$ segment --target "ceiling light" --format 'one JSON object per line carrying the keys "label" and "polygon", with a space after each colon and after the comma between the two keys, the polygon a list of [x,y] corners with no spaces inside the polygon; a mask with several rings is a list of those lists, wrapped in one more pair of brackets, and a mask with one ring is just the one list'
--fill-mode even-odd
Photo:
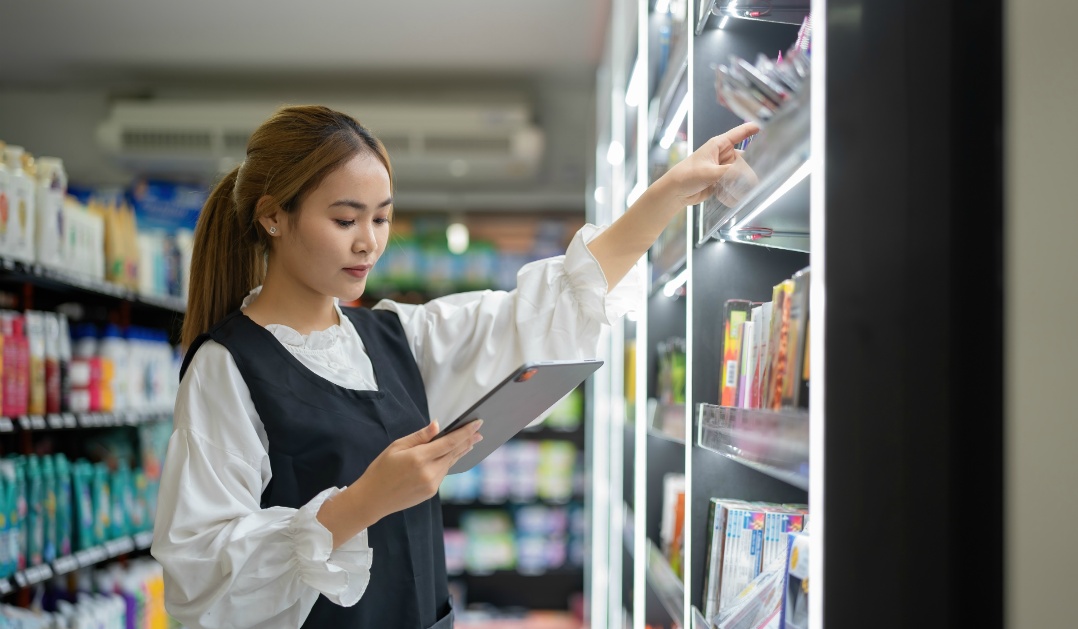
{"label": "ceiling light", "polygon": [[723,30],[729,21],[730,17],[729,15],[725,15],[720,22],[718,28]]}
{"label": "ceiling light", "polygon": [[449,250],[454,254],[462,254],[468,249],[469,243],[469,230],[465,224],[457,222],[449,225],[446,230],[447,241]]}

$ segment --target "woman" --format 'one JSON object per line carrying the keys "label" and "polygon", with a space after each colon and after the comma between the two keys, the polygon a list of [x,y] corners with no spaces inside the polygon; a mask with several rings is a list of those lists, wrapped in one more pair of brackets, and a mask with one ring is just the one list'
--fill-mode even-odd
{"label": "woman", "polygon": [[523,361],[593,357],[601,327],[630,308],[638,276],[632,269],[677,210],[705,199],[736,157],[733,145],[757,130],[747,124],[714,139],[655,182],[623,217],[603,231],[588,225],[576,235],[564,256],[530,264],[520,271],[516,291],[457,294],[416,307],[384,301],[372,309],[341,309],[337,301],[358,299],[389,238],[392,209],[392,169],[383,145],[355,120],[339,112],[314,106],[282,108],[251,136],[245,161],[218,184],[204,207],[196,229],[189,302],[181,339],[187,350],[162,479],[152,553],[165,568],[167,611],[188,627],[362,627],[422,629],[452,627],[437,488],[449,468],[481,438],[478,421],[437,441],[438,418],[451,419]]}

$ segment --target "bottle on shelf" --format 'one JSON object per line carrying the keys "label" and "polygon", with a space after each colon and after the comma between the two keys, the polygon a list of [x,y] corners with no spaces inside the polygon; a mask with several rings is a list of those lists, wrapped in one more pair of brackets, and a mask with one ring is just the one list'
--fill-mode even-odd
{"label": "bottle on shelf", "polygon": [[7,171],[7,212],[0,229],[3,234],[2,242],[4,254],[23,261],[33,262],[33,233],[35,204],[34,199],[36,182],[24,168],[24,164],[28,164],[29,160],[24,160],[25,151],[22,146],[8,145],[4,149],[4,160]]}
{"label": "bottle on shelf", "polygon": [[63,269],[67,263],[63,248],[65,243],[63,212],[64,200],[67,190],[67,177],[61,158],[42,156],[37,161],[36,223],[35,238],[35,253],[37,261],[43,265],[56,269]]}

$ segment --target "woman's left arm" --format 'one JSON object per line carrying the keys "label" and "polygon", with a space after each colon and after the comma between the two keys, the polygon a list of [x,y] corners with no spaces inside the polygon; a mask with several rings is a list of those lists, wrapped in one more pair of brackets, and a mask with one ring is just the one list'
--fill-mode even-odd
{"label": "woman's left arm", "polygon": [[721,135],[714,137],[685,159],[677,164],[650,186],[630,208],[604,232],[588,243],[588,248],[599,264],[610,286],[616,286],[620,281],[655,242],[671,219],[684,207],[702,202],[714,193],[716,183],[734,164],[738,156],[734,146],[760,130],[754,123],[745,123]]}

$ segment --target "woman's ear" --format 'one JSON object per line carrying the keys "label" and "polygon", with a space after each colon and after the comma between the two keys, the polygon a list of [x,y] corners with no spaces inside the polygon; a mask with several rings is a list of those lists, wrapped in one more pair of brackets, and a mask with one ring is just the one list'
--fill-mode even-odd
{"label": "woman's ear", "polygon": [[271,237],[275,237],[281,234],[284,214],[283,210],[271,195],[264,195],[258,201],[256,207],[256,212],[257,220],[261,225],[267,235]]}

